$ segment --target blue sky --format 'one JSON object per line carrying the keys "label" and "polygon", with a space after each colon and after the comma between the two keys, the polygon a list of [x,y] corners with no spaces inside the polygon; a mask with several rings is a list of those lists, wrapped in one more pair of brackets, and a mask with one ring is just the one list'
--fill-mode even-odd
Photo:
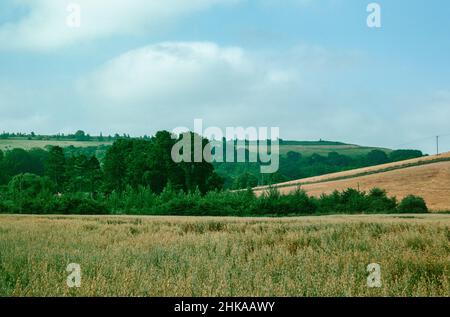
{"label": "blue sky", "polygon": [[[367,145],[419,148],[431,153],[434,148],[432,135],[450,133],[450,18],[450,3],[445,0],[412,0],[380,1],[382,28],[368,29],[366,6],[373,1],[359,0],[157,0],[153,1],[143,0],[2,0],[0,4],[0,130],[47,133],[70,132],[81,128],[93,134],[126,133],[134,135],[152,134],[160,129],[171,130],[179,126],[192,127],[194,118],[203,118],[205,126],[279,126],[282,139],[331,139]],[[77,2],[81,8],[81,27],[76,29],[67,28],[66,5]],[[442,138],[442,148],[450,151],[450,136]]]}

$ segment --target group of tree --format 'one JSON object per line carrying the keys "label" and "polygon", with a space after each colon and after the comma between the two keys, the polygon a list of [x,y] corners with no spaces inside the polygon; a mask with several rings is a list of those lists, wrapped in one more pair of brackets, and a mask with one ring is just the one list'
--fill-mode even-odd
{"label": "group of tree", "polygon": [[[34,140],[41,140],[50,141],[54,140],[61,141],[87,141],[108,142],[112,142],[119,139],[129,139],[132,137],[127,133],[121,134],[116,133],[113,135],[104,136],[101,132],[98,136],[92,136],[84,131],[83,130],[79,130],[74,133],[64,134],[65,133],[60,133],[53,135],[45,135],[37,134],[34,132],[27,133],[19,132],[4,132],[0,133],[0,139],[10,139],[15,140],[19,139]],[[148,136],[144,136],[143,138],[148,139]]]}
{"label": "group of tree", "polygon": [[[109,149],[106,154],[103,167],[104,175],[104,184],[106,192],[119,191],[123,191],[128,185],[135,189],[140,186],[147,187],[157,194],[161,193],[168,184],[177,190],[181,190],[187,192],[192,191],[198,188],[200,192],[205,193],[210,190],[222,189],[223,184],[223,180],[215,173],[213,165],[203,160],[197,163],[192,157],[191,162],[175,163],[171,156],[172,148],[178,140],[174,139],[170,133],[166,131],[161,131],[149,140],[139,139],[124,139],[116,141]],[[205,147],[209,141],[190,132],[189,137],[193,138],[201,138],[202,146]],[[190,143],[194,146],[194,140]]]}
{"label": "group of tree", "polygon": [[[394,198],[388,198],[384,191],[376,190],[367,193],[351,190],[325,195],[319,198],[309,197],[302,190],[285,196],[272,189],[266,195],[255,196],[251,190],[235,191],[224,190],[224,178],[219,175],[212,164],[205,161],[196,162],[192,156],[190,162],[175,163],[171,155],[173,147],[180,139],[174,139],[172,134],[166,131],[159,131],[154,137],[138,138],[120,137],[110,146],[103,148],[102,160],[98,160],[98,147],[81,148],[52,146],[46,149],[16,149],[0,152],[0,212],[17,213],[53,213],[106,214],[110,213],[219,215],[291,215],[345,212],[404,212],[408,210],[420,212],[426,211],[426,206],[422,199],[412,196],[398,204]],[[382,151],[374,150],[364,158],[352,158],[333,152],[325,156],[316,154],[307,157],[295,152],[290,152],[282,158],[280,172],[260,178],[246,169],[259,167],[259,163],[233,163],[242,171],[234,180],[234,188],[248,188],[263,184],[277,183],[288,179],[304,177],[370,164],[378,164],[420,156],[422,152],[410,151],[394,151],[388,155]],[[203,149],[210,141],[189,132],[192,148],[199,138]]]}
{"label": "group of tree", "polygon": [[[70,147],[65,150],[58,146],[52,146],[48,150],[40,149],[34,149],[27,151],[23,149],[13,149],[4,153],[0,151],[0,185],[7,185],[16,175],[31,174],[41,177],[46,177],[53,185],[54,190],[59,193],[72,192],[78,192],[94,194],[101,192],[109,193],[115,191],[122,191],[128,186],[135,188],[143,185],[159,195],[169,183],[177,190],[192,191],[198,188],[203,193],[212,190],[221,189],[224,181],[216,174],[213,165],[205,161],[199,162],[187,162],[175,163],[171,156],[172,148],[177,141],[168,131],[160,131],[154,137],[147,139],[139,139],[125,138],[117,140],[106,151],[102,164],[89,148],[77,151],[74,147]],[[191,133],[190,138],[199,137],[204,147],[209,141]]]}

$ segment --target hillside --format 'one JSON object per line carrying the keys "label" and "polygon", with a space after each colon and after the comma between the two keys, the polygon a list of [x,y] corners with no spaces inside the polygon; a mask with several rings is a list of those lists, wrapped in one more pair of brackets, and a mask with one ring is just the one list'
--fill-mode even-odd
{"label": "hillside", "polygon": [[46,140],[30,140],[23,138],[16,139],[0,139],[0,150],[10,150],[16,148],[21,148],[27,150],[34,148],[45,148],[48,146],[54,146],[67,147],[71,146],[78,147],[93,147],[103,145],[110,145],[113,143],[106,141],[102,142],[96,141],[87,141],[65,140],[52,140],[54,139]]}
{"label": "hillside", "polygon": [[[330,193],[336,190],[344,190],[348,188],[353,188],[367,191],[375,187],[379,187],[387,190],[388,194],[394,196],[400,199],[410,194],[422,196],[426,201],[430,209],[435,211],[444,210],[450,210],[450,152],[437,156],[431,156],[375,166],[337,173],[302,179],[278,184],[273,186],[279,189],[283,193],[292,192],[300,186],[311,195],[315,196],[319,196],[323,193]],[[268,187],[257,187],[255,190],[256,194],[260,194],[266,191]]]}
{"label": "hillside", "polygon": [[[282,141],[280,144],[280,154],[285,155],[290,151],[300,153],[305,156],[308,156],[314,154],[326,155],[331,152],[334,152],[351,157],[354,157],[364,155],[375,149],[380,149],[388,154],[392,151],[390,149],[362,146],[330,141]],[[22,148],[28,150],[34,148],[44,148],[48,146],[54,146],[67,147],[71,146],[76,147],[90,147],[104,145],[111,145],[113,141],[97,141],[98,137],[94,137],[94,140],[90,141],[62,140],[58,140],[51,136],[42,136],[43,140],[34,139],[30,140],[22,137],[2,139],[0,137],[0,150],[10,150],[14,148]],[[256,145],[250,143],[249,148],[250,151],[257,151]]]}
{"label": "hillside", "polygon": [[[313,154],[326,155],[331,152],[335,152],[339,154],[344,155],[351,157],[356,157],[366,155],[373,150],[382,150],[388,154],[393,151],[391,149],[375,147],[363,146],[339,142],[325,141],[281,141],[279,147],[279,153],[284,156],[289,152],[295,152],[300,153],[304,156],[309,156]],[[250,143],[249,148],[250,153],[259,151],[257,145]]]}

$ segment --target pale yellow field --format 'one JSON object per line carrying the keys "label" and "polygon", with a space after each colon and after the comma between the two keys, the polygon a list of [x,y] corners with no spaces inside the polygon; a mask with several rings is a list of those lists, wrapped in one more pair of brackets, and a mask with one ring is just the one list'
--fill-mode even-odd
{"label": "pale yellow field", "polygon": [[5,140],[0,140],[0,150],[11,150],[15,148],[21,148],[27,150],[34,148],[44,148],[48,146],[54,146],[67,147],[71,146],[78,147],[90,147],[104,145],[111,145],[113,142],[82,141],[78,141],[52,140],[46,141],[48,140],[28,140],[22,139],[18,140],[12,139],[7,139]]}
{"label": "pale yellow field", "polygon": [[[450,158],[450,153],[446,153],[439,156],[433,156],[410,160],[376,166],[331,174],[315,177],[307,178],[276,185],[282,193],[288,193],[296,190],[299,185],[312,196],[319,196],[323,193],[329,194],[335,190],[343,191],[348,188],[352,188],[367,191],[375,187],[378,187],[386,190],[390,196],[396,196],[399,200],[411,194],[423,197],[426,201],[429,208],[434,211],[443,211],[450,210],[450,161],[440,162],[403,168],[390,171],[362,176],[356,176],[359,174],[376,172],[387,168],[400,167],[406,164],[435,160],[437,158]],[[260,187],[255,189],[256,194],[260,194],[266,191],[267,187]]]}
{"label": "pale yellow field", "polygon": [[[154,217],[0,216],[0,296],[450,296],[450,215],[433,214],[416,216],[338,216],[272,219]],[[66,284],[66,266],[70,263],[79,263],[82,270],[81,288],[69,289]],[[382,288],[368,288],[366,267],[369,263],[379,263],[381,267]]]}

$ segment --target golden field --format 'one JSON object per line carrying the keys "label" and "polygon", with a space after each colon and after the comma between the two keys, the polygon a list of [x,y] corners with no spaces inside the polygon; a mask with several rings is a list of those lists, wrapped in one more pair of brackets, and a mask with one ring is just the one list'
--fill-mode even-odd
{"label": "golden field", "polygon": [[[427,215],[377,216],[334,216],[274,219],[159,217],[0,216],[0,296],[450,296],[450,215],[431,214]],[[82,279],[81,288],[68,288],[66,284],[68,263],[81,264]],[[368,288],[366,267],[369,263],[379,263],[381,267],[382,288]]]}
{"label": "golden field", "polygon": [[[369,191],[375,187],[381,188],[387,191],[388,195],[397,197],[399,200],[411,194],[419,196],[424,198],[430,210],[435,211],[445,211],[450,210],[450,161],[438,162],[401,168],[406,165],[427,162],[439,159],[446,159],[450,158],[450,152],[437,156],[430,156],[392,163],[319,176],[292,181],[275,185],[281,193],[289,193],[297,190],[299,185],[310,195],[317,197],[324,193],[329,194],[336,190],[342,191],[351,188]],[[256,194],[260,194],[267,191],[267,187],[259,187],[254,189]],[[391,168],[399,168],[394,170],[384,171]],[[368,175],[360,175],[366,173]]]}

